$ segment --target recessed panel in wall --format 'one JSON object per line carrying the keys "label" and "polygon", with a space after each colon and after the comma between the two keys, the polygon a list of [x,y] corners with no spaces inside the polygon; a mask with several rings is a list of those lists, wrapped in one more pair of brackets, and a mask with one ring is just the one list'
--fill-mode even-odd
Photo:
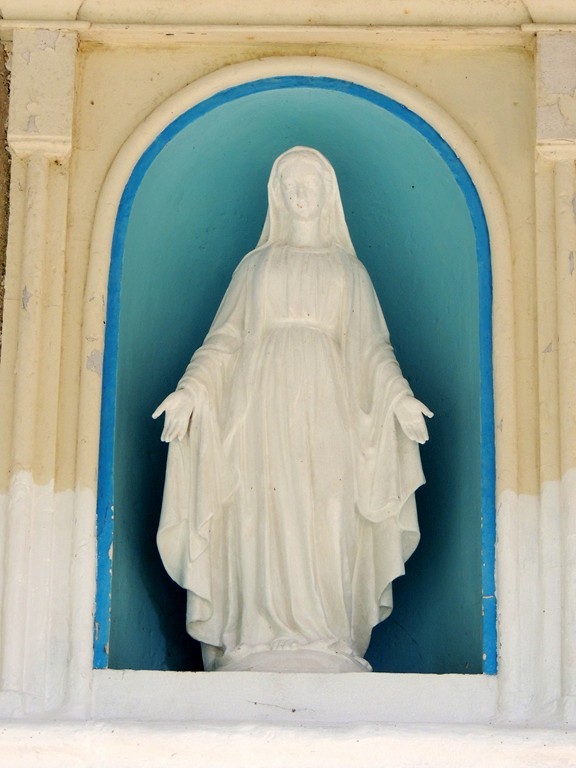
{"label": "recessed panel in wall", "polygon": [[[375,629],[367,657],[376,671],[477,673],[483,670],[483,652],[494,653],[494,632],[487,643],[482,618],[483,587],[482,518],[484,514],[484,603],[492,608],[493,543],[490,537],[494,493],[490,335],[490,279],[488,243],[481,205],[465,169],[435,131],[410,111],[380,94],[338,79],[293,77],[259,81],[226,91],[194,107],[169,126],[142,157],[125,190],[118,217],[111,268],[101,463],[101,521],[113,503],[113,564],[109,659],[104,652],[107,619],[106,588],[101,589],[96,665],[138,669],[201,669],[199,651],[184,631],[185,594],[166,576],[155,546],[165,463],[165,447],[159,440],[161,428],[149,415],[177,382],[194,350],[201,344],[237,263],[257,242],[265,217],[267,180],[274,157],[293,145],[309,145],[324,153],[336,169],[352,240],[375,285],[401,367],[415,392],[435,413],[422,457],[428,484],[417,493],[422,542],[394,587],[395,608],[390,618]],[[102,531],[101,575],[107,571],[109,519]]]}

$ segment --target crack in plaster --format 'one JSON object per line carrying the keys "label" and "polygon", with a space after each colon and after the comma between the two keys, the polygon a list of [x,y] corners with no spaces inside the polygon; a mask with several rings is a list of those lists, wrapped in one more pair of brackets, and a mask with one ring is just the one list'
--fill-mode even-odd
{"label": "crack in plaster", "polygon": [[527,23],[534,23],[534,18],[531,10],[529,6],[525,1],[526,0],[521,0],[522,7],[525,9],[526,13],[528,16],[530,21]]}
{"label": "crack in plaster", "polygon": [[294,713],[298,712],[307,711],[314,711],[313,709],[304,707],[299,708],[276,704],[275,703],[258,701],[246,700],[257,706],[262,706],[269,707],[286,711]]}
{"label": "crack in plaster", "polygon": [[571,94],[561,94],[558,98],[558,107],[563,118],[571,124],[576,124],[576,96],[574,90]]}

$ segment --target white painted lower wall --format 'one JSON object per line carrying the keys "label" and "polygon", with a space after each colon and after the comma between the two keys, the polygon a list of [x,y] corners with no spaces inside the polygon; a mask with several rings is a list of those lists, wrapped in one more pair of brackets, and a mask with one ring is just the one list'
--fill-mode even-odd
{"label": "white painted lower wall", "polygon": [[576,765],[576,734],[564,731],[493,728],[485,726],[414,726],[374,725],[297,727],[243,723],[220,725],[216,724],[116,723],[97,721],[89,723],[0,724],[0,752],[4,765],[14,768],[169,768],[229,768],[283,768],[289,766],[304,768],[349,768],[353,766],[412,768],[419,766],[431,768],[569,768]]}
{"label": "white painted lower wall", "polygon": [[[562,658],[569,658],[573,612],[564,609],[561,595],[568,594],[572,568],[555,545],[561,532],[559,512],[574,509],[572,472],[562,483],[547,483],[540,498],[502,494],[498,522],[500,670],[497,676],[355,674],[339,675],[288,675],[265,673],[186,673],[91,670],[92,620],[95,579],[95,496],[90,491],[54,493],[52,486],[35,486],[29,473],[21,473],[1,507],[4,531],[21,531],[21,536],[5,539],[4,584],[22,598],[4,600],[2,645],[3,681],[0,706],[0,764],[13,768],[39,766],[196,766],[372,765],[409,766],[576,766],[576,733],[570,671],[562,666]],[[25,535],[29,521],[39,514],[45,515],[44,535],[31,541]],[[68,568],[59,557],[69,550]]]}
{"label": "white painted lower wall", "polygon": [[96,540],[95,494],[90,490],[55,492],[53,483],[37,485],[30,472],[22,471],[13,475],[8,494],[0,496],[0,515],[3,537],[0,550],[3,593],[0,608],[0,718],[53,717],[82,717],[88,713],[92,678],[93,611],[96,580],[95,544]]}

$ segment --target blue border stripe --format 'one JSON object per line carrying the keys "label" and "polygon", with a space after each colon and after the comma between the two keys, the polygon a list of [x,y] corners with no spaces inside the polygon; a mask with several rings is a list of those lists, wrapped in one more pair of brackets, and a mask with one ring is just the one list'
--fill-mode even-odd
{"label": "blue border stripe", "polygon": [[112,569],[112,554],[114,515],[114,440],[119,330],[122,257],[130,209],[121,202],[112,244],[112,254],[109,273],[106,320],[101,417],[101,435],[99,457],[97,518],[98,547],[97,552],[97,580],[94,635],[94,667],[98,669],[107,668],[109,653],[108,648],[110,629]]}
{"label": "blue border stripe", "polygon": [[189,109],[170,123],[156,138],[140,157],[126,185],[120,202],[112,246],[108,291],[106,340],[104,358],[97,515],[98,549],[98,567],[94,643],[94,667],[107,668],[111,601],[112,547],[114,518],[113,497],[114,444],[119,320],[123,252],[132,205],[141,182],[152,163],[172,138],[188,125],[214,109],[245,96],[275,90],[299,88],[314,88],[336,91],[366,100],[393,114],[418,131],[441,157],[456,180],[465,198],[475,229],[479,284],[480,328],[482,516],[482,598],[484,673],[495,674],[497,670],[497,636],[495,582],[495,469],[492,350],[492,286],[489,235],[481,202],[470,176],[453,150],[434,128],[410,109],[388,97],[358,84],[329,77],[280,76],[238,85],[222,91]]}

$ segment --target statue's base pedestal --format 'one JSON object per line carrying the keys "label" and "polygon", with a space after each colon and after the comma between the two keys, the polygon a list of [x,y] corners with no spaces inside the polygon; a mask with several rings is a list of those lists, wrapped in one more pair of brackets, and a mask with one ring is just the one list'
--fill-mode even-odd
{"label": "statue's base pedestal", "polygon": [[218,671],[284,672],[293,673],[321,673],[370,672],[371,668],[365,660],[348,656],[343,654],[309,650],[270,650],[250,654],[242,658],[218,667]]}

